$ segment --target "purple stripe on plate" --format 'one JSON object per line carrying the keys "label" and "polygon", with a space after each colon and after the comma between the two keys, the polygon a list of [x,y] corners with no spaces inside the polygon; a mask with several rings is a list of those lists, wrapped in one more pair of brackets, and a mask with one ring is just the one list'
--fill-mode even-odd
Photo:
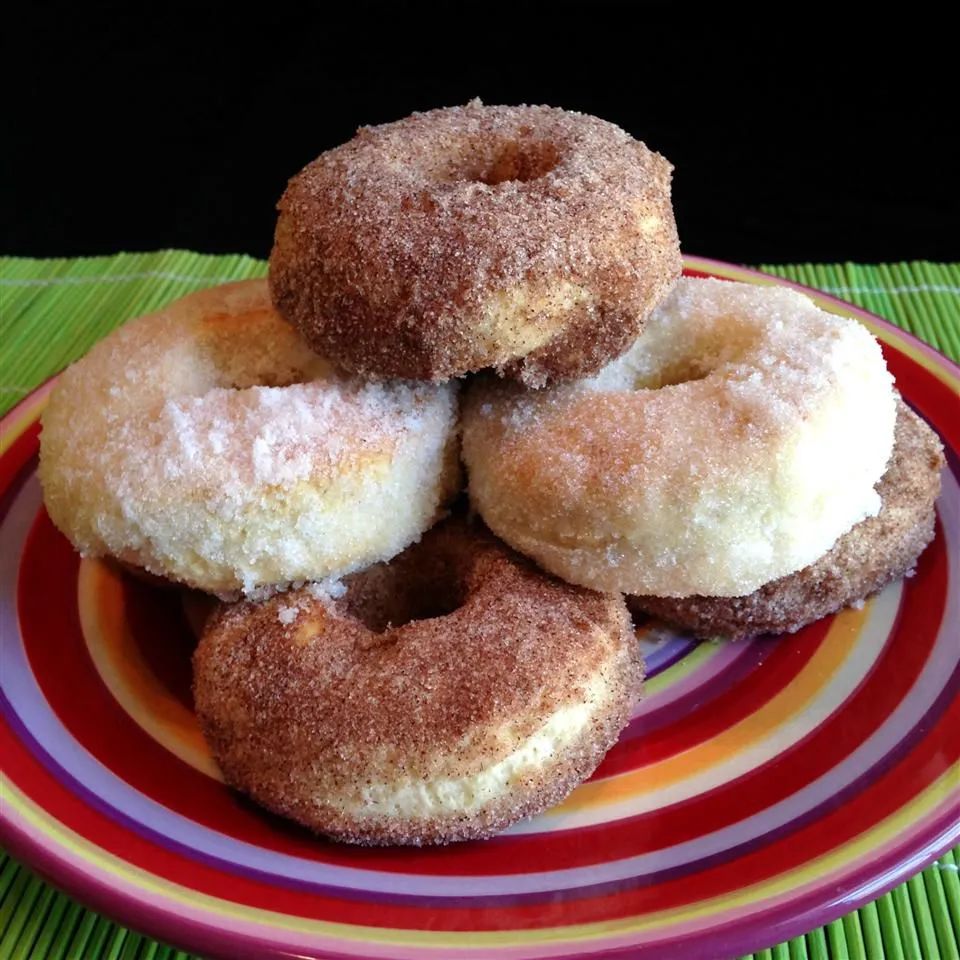
{"label": "purple stripe on plate", "polygon": [[[665,698],[659,705],[645,711],[642,704],[620,740],[627,741],[665,727],[690,713],[694,709],[700,709],[717,698],[743,679],[764,662],[776,643],[775,639],[764,638],[757,640],[725,644],[727,648],[713,659],[719,663],[708,663],[691,675],[689,685],[685,682],[677,685],[677,695],[672,697],[673,689],[669,687],[650,700]],[[718,668],[714,673],[710,667]]]}
{"label": "purple stripe on plate", "polygon": [[[960,690],[960,663],[956,664],[949,680],[931,706],[901,740],[876,763],[834,794],[789,822],[715,854],[672,867],[614,881],[551,891],[497,895],[451,896],[456,900],[468,899],[477,908],[577,899],[606,895],[665,882],[720,865],[784,838],[829,813],[872,784],[900,761],[936,722]],[[378,893],[279,876],[218,858],[179,843],[112,808],[56,763],[26,729],[5,697],[0,693],[0,712],[39,761],[60,781],[100,812],[162,847],[173,850],[190,859],[280,887],[329,894],[363,902],[395,902],[442,908],[451,904],[451,897]],[[710,792],[671,806],[677,808],[701,801],[703,797],[743,788],[753,778],[778,763],[789,762],[789,757],[818,733],[814,731],[773,760]],[[585,834],[607,827],[599,825],[582,829]],[[618,827],[629,825],[633,817],[618,821]]]}
{"label": "purple stripe on plate", "polygon": [[[1,526],[19,496],[24,486],[37,471],[38,461],[38,454],[33,454],[13,477],[7,487],[0,496],[0,524]],[[4,549],[9,549],[9,545],[5,545]]]}
{"label": "purple stripe on plate", "polygon": [[683,659],[699,646],[699,641],[686,637],[673,637],[646,657],[646,677],[651,679]]}

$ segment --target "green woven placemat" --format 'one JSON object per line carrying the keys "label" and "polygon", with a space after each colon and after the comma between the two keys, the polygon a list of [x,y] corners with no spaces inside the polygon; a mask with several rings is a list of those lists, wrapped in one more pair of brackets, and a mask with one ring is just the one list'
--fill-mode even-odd
{"label": "green woven placemat", "polygon": [[[79,356],[122,321],[203,286],[265,273],[265,263],[243,256],[208,256],[178,250],[143,254],[121,254],[111,257],[51,260],[0,258],[0,413],[6,412],[33,388]],[[960,960],[960,851],[958,847],[914,879],[844,918],[781,946],[752,955],[759,960],[882,960]],[[27,868],[0,853],[0,960],[169,960],[188,956],[124,928],[87,910],[48,886]],[[762,269],[848,299],[908,329],[950,357],[960,361],[960,265],[916,262],[870,266],[854,264],[769,266]]]}

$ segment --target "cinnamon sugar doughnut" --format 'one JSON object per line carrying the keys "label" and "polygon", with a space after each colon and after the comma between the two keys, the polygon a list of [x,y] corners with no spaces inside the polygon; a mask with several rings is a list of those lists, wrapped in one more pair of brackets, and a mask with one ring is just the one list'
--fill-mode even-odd
{"label": "cinnamon sugar doughnut", "polygon": [[615,125],[589,116],[541,106],[485,106],[476,100],[466,106],[419,113],[399,122],[361,129],[353,140],[322,155],[291,180],[282,198],[270,266],[271,289],[278,308],[318,351],[349,370],[370,376],[444,380],[489,366],[534,388],[554,380],[592,374],[636,339],[645,317],[680,274],[681,262],[670,198],[670,165]]}
{"label": "cinnamon sugar doughnut", "polygon": [[455,392],[449,387],[395,383],[367,384],[343,375],[313,353],[272,308],[265,280],[253,280],[204,290],[118,328],[59,378],[43,417],[40,472],[46,506],[54,522],[85,555],[107,555],[170,579],[214,593],[340,575],[397,553],[429,528],[458,487]]}
{"label": "cinnamon sugar doughnut", "polygon": [[874,487],[884,472],[893,445],[895,398],[879,345],[861,324],[819,310],[807,297],[790,289],[684,278],[650,318],[645,331],[629,351],[590,380],[531,393],[487,379],[471,388],[464,410],[464,452],[473,503],[493,531],[554,574],[594,589],[671,597],[745,595],[820,558],[851,526],[878,512],[881,502]]}
{"label": "cinnamon sugar doughnut", "polygon": [[910,570],[934,535],[934,503],[940,491],[940,471],[945,462],[939,438],[900,400],[893,457],[876,489],[881,499],[880,514],[862,521],[840,538],[826,554],[807,568],[767,584],[747,596],[727,598],[696,596],[678,599],[647,596],[628,598],[628,604],[635,613],[648,613],[673,622],[698,637],[740,638],[757,634],[793,631],[869,596]]}
{"label": "cinnamon sugar doughnut", "polygon": [[640,654],[622,598],[593,593],[547,577],[485,532],[458,520],[439,525],[397,559],[346,578],[344,594],[335,600],[309,587],[258,603],[245,602],[222,608],[207,628],[194,656],[194,696],[200,722],[227,781],[268,808],[332,838],[367,844],[429,844],[484,837],[558,802],[592,772],[625,725],[643,679]]}

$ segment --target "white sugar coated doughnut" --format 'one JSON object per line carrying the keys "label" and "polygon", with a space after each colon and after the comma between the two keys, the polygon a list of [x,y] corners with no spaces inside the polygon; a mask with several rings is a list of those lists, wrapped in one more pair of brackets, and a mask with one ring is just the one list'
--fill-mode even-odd
{"label": "white sugar coated doughnut", "polygon": [[335,577],[397,554],[429,528],[458,489],[456,392],[453,387],[402,382],[368,383],[336,372],[325,360],[315,355],[272,308],[265,280],[255,279],[201,291],[119,328],[61,375],[43,417],[40,475],[47,509],[54,522],[84,555],[107,555],[199,589],[221,593]]}
{"label": "white sugar coated doughnut", "polygon": [[649,319],[644,333],[630,350],[591,379],[530,394],[486,379],[471,388],[464,411],[464,447],[472,502],[494,532],[557,576],[594,589],[669,597],[745,595],[820,558],[852,525],[879,512],[880,500],[875,489],[892,451],[896,408],[892,382],[876,340],[857,322],[826,313],[798,291],[686,277]]}

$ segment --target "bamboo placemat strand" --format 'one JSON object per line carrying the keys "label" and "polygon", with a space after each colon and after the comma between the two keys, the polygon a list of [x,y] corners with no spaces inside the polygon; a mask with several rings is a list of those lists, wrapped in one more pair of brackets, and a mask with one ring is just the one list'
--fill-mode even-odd
{"label": "bamboo placemat strand", "polygon": [[[36,386],[77,358],[121,322],[201,287],[265,273],[265,263],[245,256],[213,256],[172,250],[91,258],[44,260],[0,257],[0,413],[6,412]],[[858,911],[788,943],[751,955],[752,960],[960,960],[960,848],[954,849],[921,874]],[[0,853],[0,960],[190,960],[189,956],[119,926],[87,910],[44,883],[33,872]],[[915,262],[872,265],[846,263],[762,266],[769,273],[809,285],[855,303],[901,325],[955,360],[960,360],[960,264]]]}

